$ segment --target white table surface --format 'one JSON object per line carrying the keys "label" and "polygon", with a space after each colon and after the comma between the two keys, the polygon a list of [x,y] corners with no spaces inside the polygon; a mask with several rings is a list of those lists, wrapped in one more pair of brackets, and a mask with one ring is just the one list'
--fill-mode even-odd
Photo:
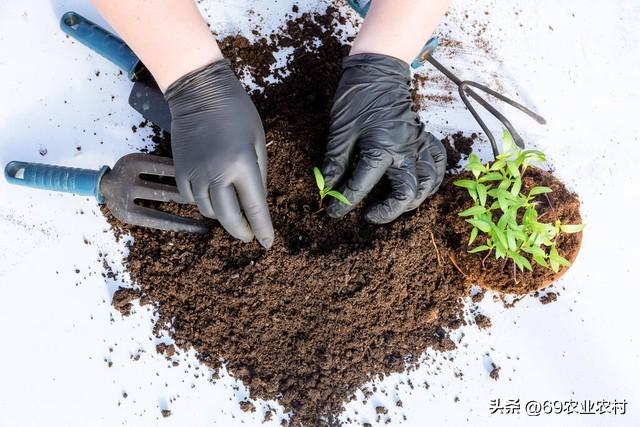
{"label": "white table surface", "polygon": [[[491,317],[493,328],[480,332],[473,324],[456,332],[456,338],[465,333],[459,349],[449,354],[430,353],[419,371],[391,376],[382,385],[390,395],[377,394],[366,406],[354,401],[346,409],[356,421],[375,423],[375,406],[382,403],[390,409],[391,425],[415,426],[438,425],[510,426],[515,425],[640,426],[640,339],[637,332],[640,290],[638,211],[637,165],[640,161],[638,108],[640,56],[640,3],[636,0],[553,0],[527,1],[457,0],[441,29],[463,43],[455,57],[456,70],[466,77],[502,86],[542,112],[550,122],[544,128],[510,110],[505,110],[525,137],[547,153],[558,175],[581,195],[586,230],[582,250],[574,267],[555,287],[561,293],[557,302],[544,306],[536,298],[527,298],[509,310],[488,296],[480,308]],[[246,414],[237,407],[247,392],[226,374],[214,384],[208,382],[211,372],[199,365],[193,354],[182,355],[176,368],[153,350],[159,340],[151,337],[153,315],[142,307],[125,319],[110,306],[111,295],[127,275],[104,281],[99,253],[104,253],[115,271],[121,271],[122,243],[117,244],[93,201],[83,198],[11,187],[0,178],[0,426],[260,426],[265,401],[255,414]],[[87,1],[0,1],[0,166],[15,159],[91,167],[114,163],[118,157],[148,144],[149,130],[130,131],[142,119],[126,104],[130,83],[109,63],[63,36],[56,24],[60,15],[70,8],[104,24]],[[282,24],[293,0],[203,0],[200,5],[215,28],[227,33],[252,29],[245,12],[255,9],[265,34]],[[627,415],[491,415],[489,409],[491,398],[530,400],[627,400]],[[443,136],[454,130],[478,130],[458,101],[448,106],[429,105],[424,115],[432,131]],[[492,50],[487,54],[477,49],[472,22],[490,23],[484,40],[491,39]],[[502,367],[498,382],[488,378],[491,361]],[[326,1],[301,1],[301,11],[323,7]],[[402,410],[393,406],[395,396],[404,402]],[[170,409],[173,415],[162,419],[160,409]],[[269,425],[279,425],[282,409]],[[453,65],[450,55],[442,55],[442,62]],[[441,93],[443,87],[430,87],[432,94]],[[130,360],[142,348],[139,361]]]}

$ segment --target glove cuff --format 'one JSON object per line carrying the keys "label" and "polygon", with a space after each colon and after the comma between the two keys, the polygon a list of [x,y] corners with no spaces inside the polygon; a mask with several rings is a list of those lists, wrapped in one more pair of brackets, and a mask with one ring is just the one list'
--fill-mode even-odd
{"label": "glove cuff", "polygon": [[209,64],[192,71],[181,77],[169,86],[164,95],[170,106],[172,100],[174,100],[182,94],[196,90],[207,84],[218,75],[223,74],[233,73],[230,66],[230,61],[225,58]]}
{"label": "glove cuff", "polygon": [[394,75],[409,78],[411,73],[410,70],[410,65],[404,61],[395,57],[381,54],[369,53],[361,53],[344,58],[342,65],[343,70],[359,67],[365,67],[370,70],[374,70],[387,75]]}

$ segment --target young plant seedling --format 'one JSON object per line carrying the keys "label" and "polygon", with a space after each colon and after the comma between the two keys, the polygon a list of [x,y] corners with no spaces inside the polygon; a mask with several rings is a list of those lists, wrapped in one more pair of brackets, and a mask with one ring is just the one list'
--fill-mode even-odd
{"label": "young plant seedling", "polygon": [[320,200],[319,204],[319,208],[322,209],[322,205],[323,201],[326,196],[330,196],[336,199],[343,204],[351,206],[351,202],[341,193],[332,189],[331,187],[327,187],[325,181],[324,177],[321,172],[319,168],[315,167],[314,166],[313,171],[317,187],[318,187],[319,191]]}
{"label": "young plant seedling", "polygon": [[510,133],[505,129],[503,136],[503,151],[492,164],[483,164],[475,153],[471,154],[465,169],[473,174],[475,179],[464,179],[455,181],[454,185],[467,189],[469,194],[475,205],[459,213],[472,227],[467,245],[472,246],[481,232],[485,238],[483,243],[468,251],[472,253],[487,252],[482,262],[483,266],[489,255],[494,252],[495,258],[513,261],[514,279],[516,265],[521,271],[532,270],[532,261],[546,268],[550,268],[556,273],[563,267],[570,267],[570,262],[559,254],[557,248],[557,238],[560,233],[578,233],[584,229],[584,224],[561,224],[559,220],[552,224],[539,222],[536,197],[552,192],[552,188],[541,186],[532,187],[527,194],[522,194],[522,176],[531,162],[546,162],[546,157],[542,152],[535,150],[520,150],[514,142]]}

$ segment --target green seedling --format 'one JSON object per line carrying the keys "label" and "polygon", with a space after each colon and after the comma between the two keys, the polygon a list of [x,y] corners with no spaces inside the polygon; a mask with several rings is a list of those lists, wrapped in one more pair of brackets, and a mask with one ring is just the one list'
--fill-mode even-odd
{"label": "green seedling", "polygon": [[352,203],[341,193],[332,189],[331,187],[327,187],[325,181],[324,177],[321,172],[319,168],[315,167],[314,166],[313,171],[316,183],[319,190],[319,194],[320,198],[319,207],[322,208],[323,201],[326,196],[330,196],[336,199],[340,202],[346,205],[351,206]]}
{"label": "green seedling", "polygon": [[570,267],[570,262],[558,253],[556,242],[559,233],[578,233],[584,229],[584,224],[561,224],[559,220],[552,224],[539,222],[540,217],[536,208],[538,204],[537,197],[553,192],[551,188],[540,186],[533,187],[524,195],[522,191],[522,177],[528,166],[533,162],[546,162],[545,154],[537,150],[520,150],[515,144],[510,133],[505,129],[503,136],[503,151],[492,164],[483,164],[475,153],[471,154],[465,169],[473,174],[474,179],[455,180],[454,185],[467,189],[469,195],[475,204],[459,214],[472,226],[468,242],[470,247],[480,235],[484,237],[482,244],[469,250],[470,254],[487,252],[482,261],[482,266],[492,252],[496,259],[512,260],[515,279],[516,265],[521,271],[532,270],[532,261],[557,273],[561,267]]}

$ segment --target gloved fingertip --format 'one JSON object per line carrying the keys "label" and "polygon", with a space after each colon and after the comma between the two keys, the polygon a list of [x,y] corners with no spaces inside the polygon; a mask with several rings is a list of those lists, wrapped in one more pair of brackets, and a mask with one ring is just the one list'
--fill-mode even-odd
{"label": "gloved fingertip", "polygon": [[342,204],[338,202],[329,202],[326,208],[327,215],[333,218],[340,218],[346,215],[350,211],[350,207]]}
{"label": "gloved fingertip", "polygon": [[367,212],[364,216],[365,221],[370,224],[378,225],[381,224],[378,217],[374,214],[370,212]]}
{"label": "gloved fingertip", "polygon": [[245,236],[239,236],[241,237],[236,237],[244,243],[251,243],[253,241],[253,237],[249,238],[248,238]]}
{"label": "gloved fingertip", "polygon": [[254,234],[246,224],[243,224],[243,226],[237,227],[225,227],[226,230],[235,238],[243,242],[244,243],[248,243],[252,242],[254,238]]}
{"label": "gloved fingertip", "polygon": [[381,215],[379,207],[376,206],[367,211],[364,216],[365,221],[371,224],[378,225],[385,224],[391,221],[391,219],[387,219],[385,215]]}
{"label": "gloved fingertip", "polygon": [[407,207],[412,199],[399,199],[389,198],[372,206],[366,212],[364,217],[367,222],[378,225],[390,223],[395,220],[405,212],[407,211]]}
{"label": "gloved fingertip", "polygon": [[260,239],[260,244],[266,249],[268,249],[272,247],[274,239],[270,237],[267,237]]}

